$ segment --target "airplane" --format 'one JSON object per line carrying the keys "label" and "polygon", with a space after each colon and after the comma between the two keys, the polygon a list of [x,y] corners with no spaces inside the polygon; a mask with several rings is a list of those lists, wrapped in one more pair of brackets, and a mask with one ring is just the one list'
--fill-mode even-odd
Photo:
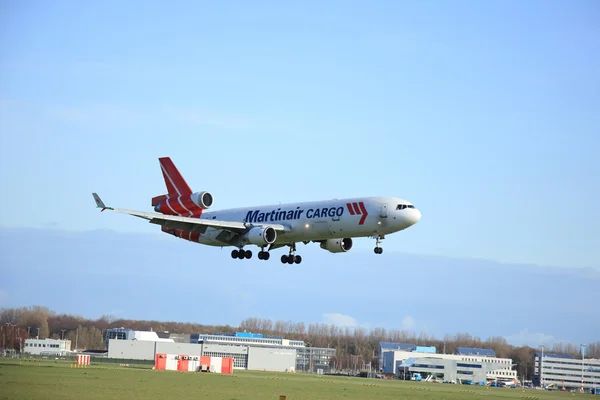
{"label": "airplane", "polygon": [[97,193],[92,194],[98,208],[135,216],[160,226],[163,232],[188,241],[211,246],[232,247],[231,257],[235,259],[252,259],[252,251],[246,247],[257,246],[260,250],[257,257],[261,260],[269,260],[271,250],[288,246],[290,254],[281,256],[281,263],[300,264],[303,257],[296,255],[297,243],[319,243],[321,248],[332,253],[348,252],[353,247],[353,238],[369,237],[376,240],[374,254],[382,254],[381,241],[388,235],[408,228],[420,221],[421,213],[411,202],[394,197],[363,197],[226,209],[218,211],[208,211],[213,205],[214,197],[209,191],[193,192],[169,157],[160,157],[159,162],[167,190],[166,194],[153,197],[151,203],[156,213],[122,209],[106,206]]}

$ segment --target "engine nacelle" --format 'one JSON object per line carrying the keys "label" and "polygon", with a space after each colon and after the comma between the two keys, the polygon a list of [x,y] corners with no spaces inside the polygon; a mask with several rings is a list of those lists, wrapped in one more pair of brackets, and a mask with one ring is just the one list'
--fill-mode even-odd
{"label": "engine nacelle", "polygon": [[213,197],[211,193],[207,191],[202,191],[204,192],[196,192],[190,195],[190,198],[194,204],[203,209],[207,209],[211,207],[213,203]]}
{"label": "engine nacelle", "polygon": [[265,227],[259,226],[251,229],[245,234],[244,238],[248,243],[261,246],[274,243],[277,237],[277,234],[274,228],[267,226]]}
{"label": "engine nacelle", "polygon": [[352,247],[352,238],[342,238],[340,239],[329,239],[325,241],[321,242],[320,247],[333,253],[345,252],[349,251]]}

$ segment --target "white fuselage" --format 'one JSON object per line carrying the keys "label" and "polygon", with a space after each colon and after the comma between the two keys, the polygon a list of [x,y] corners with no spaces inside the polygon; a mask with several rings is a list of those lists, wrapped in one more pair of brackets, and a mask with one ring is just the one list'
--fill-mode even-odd
{"label": "white fuselage", "polygon": [[[419,221],[422,214],[408,201],[391,197],[364,197],[362,198],[337,199],[333,200],[248,207],[215,211],[205,211],[200,218],[242,222],[266,225],[270,223],[283,225],[287,228],[285,232],[279,232],[275,244],[306,241],[320,241],[328,239],[376,236],[382,236],[406,229]],[[209,227],[204,234],[200,235],[198,242],[202,244],[217,246],[224,246],[223,242],[215,239],[221,231],[217,229]]]}

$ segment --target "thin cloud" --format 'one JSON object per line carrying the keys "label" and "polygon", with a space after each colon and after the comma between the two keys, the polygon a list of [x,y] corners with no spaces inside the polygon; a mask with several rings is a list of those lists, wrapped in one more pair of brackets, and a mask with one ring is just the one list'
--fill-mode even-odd
{"label": "thin cloud", "polygon": [[402,329],[404,330],[408,330],[412,329],[416,327],[416,321],[414,317],[410,316],[407,316],[403,318],[402,323]]}
{"label": "thin cloud", "polygon": [[561,341],[552,335],[542,333],[538,332],[531,332],[527,329],[525,329],[514,335],[505,336],[508,343],[514,345],[519,346],[523,346],[527,345],[534,348],[541,346],[542,344],[547,345]]}
{"label": "thin cloud", "polygon": [[343,314],[339,313],[323,313],[323,319],[324,323],[341,327],[354,327],[358,326],[358,321],[354,318],[348,315]]}

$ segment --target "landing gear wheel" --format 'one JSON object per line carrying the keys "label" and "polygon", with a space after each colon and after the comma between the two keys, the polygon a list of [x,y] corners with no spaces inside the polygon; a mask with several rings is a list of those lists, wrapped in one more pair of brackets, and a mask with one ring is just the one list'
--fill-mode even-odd
{"label": "landing gear wheel", "polygon": [[240,260],[245,258],[245,251],[243,250],[239,250],[238,253],[238,259],[240,259]]}
{"label": "landing gear wheel", "polygon": [[246,250],[245,253],[245,258],[247,259],[251,259],[252,257],[252,251],[250,250]]}
{"label": "landing gear wheel", "polygon": [[258,258],[261,260],[268,260],[270,257],[270,253],[266,251],[260,251],[258,254]]}
{"label": "landing gear wheel", "polygon": [[302,260],[301,256],[298,256],[294,254],[296,250],[296,248],[295,243],[292,243],[287,245],[291,248],[290,249],[289,255],[282,255],[281,258],[281,262],[285,264],[285,263],[290,264],[295,264],[293,263],[299,264]]}
{"label": "landing gear wheel", "polygon": [[270,256],[270,253],[268,252],[264,252],[263,256],[263,260],[269,260]]}
{"label": "landing gear wheel", "polygon": [[231,255],[231,257],[235,259],[236,258],[238,258],[238,250],[232,250]]}
{"label": "landing gear wheel", "polygon": [[376,255],[377,254],[382,254],[383,252],[383,248],[379,247],[375,247],[374,251]]}

